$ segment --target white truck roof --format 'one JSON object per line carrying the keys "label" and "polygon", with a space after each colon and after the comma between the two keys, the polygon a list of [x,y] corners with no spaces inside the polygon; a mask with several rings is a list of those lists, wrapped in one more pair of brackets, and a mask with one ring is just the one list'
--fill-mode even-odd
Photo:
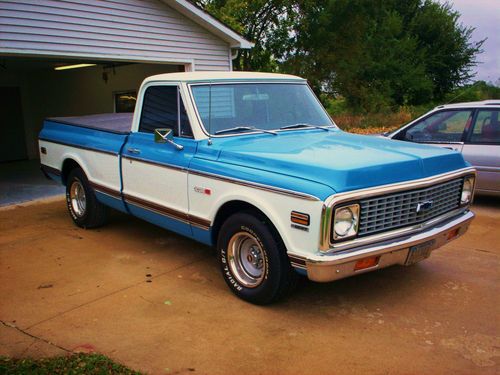
{"label": "white truck roof", "polygon": [[287,80],[306,81],[302,78],[294,75],[271,73],[249,72],[240,71],[224,72],[217,72],[202,71],[198,72],[185,72],[161,74],[148,77],[144,80],[143,85],[149,82],[168,81],[186,82],[193,81],[203,81],[226,80],[247,80],[251,79],[272,80]]}

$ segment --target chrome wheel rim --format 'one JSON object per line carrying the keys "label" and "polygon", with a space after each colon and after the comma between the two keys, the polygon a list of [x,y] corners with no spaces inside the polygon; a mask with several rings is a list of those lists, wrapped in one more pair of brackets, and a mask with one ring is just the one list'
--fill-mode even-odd
{"label": "chrome wheel rim", "polygon": [[70,188],[70,202],[72,209],[76,216],[81,217],[85,214],[86,206],[86,197],[84,188],[81,182],[77,179],[78,180],[73,181]]}
{"label": "chrome wheel rim", "polygon": [[228,264],[232,273],[239,283],[248,288],[254,288],[260,285],[262,282],[266,273],[267,265],[264,252],[259,242],[254,236],[246,232],[239,232],[231,237],[228,247]]}

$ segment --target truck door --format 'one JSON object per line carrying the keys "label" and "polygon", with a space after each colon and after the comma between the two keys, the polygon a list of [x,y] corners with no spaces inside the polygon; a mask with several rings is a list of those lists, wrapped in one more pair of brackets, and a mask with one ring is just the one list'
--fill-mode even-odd
{"label": "truck door", "polygon": [[[163,84],[155,86],[149,86],[144,93],[138,131],[131,133],[123,149],[122,160],[123,197],[131,213],[155,224],[187,236],[191,235],[188,212],[187,173],[187,168],[196,148],[196,143],[192,138],[191,128],[186,113],[178,85],[167,85]],[[173,130],[174,142],[183,147],[181,150],[170,143],[154,143],[154,130],[159,128],[168,128]]]}

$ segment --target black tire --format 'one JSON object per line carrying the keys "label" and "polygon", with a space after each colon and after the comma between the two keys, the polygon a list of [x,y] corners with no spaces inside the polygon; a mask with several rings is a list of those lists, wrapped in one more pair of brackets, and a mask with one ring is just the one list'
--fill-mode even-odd
{"label": "black tire", "polygon": [[[224,279],[232,292],[242,299],[255,304],[262,305],[269,304],[285,297],[292,291],[297,283],[298,275],[291,266],[283,242],[274,228],[262,217],[258,213],[250,212],[241,212],[231,216],[225,221],[220,230],[217,244],[219,261]],[[257,268],[262,263],[262,269]],[[254,256],[256,251],[258,256]],[[250,272],[245,271],[250,268]]]}
{"label": "black tire", "polygon": [[[74,168],[69,174],[66,185],[66,201],[69,213],[75,224],[82,228],[97,228],[107,223],[108,211],[107,207],[99,202],[96,197],[83,170],[79,168]],[[81,189],[83,189],[84,194],[81,199],[75,199],[78,194],[81,194]],[[85,201],[84,205],[78,204],[78,201]],[[79,193],[74,193],[78,189]]]}

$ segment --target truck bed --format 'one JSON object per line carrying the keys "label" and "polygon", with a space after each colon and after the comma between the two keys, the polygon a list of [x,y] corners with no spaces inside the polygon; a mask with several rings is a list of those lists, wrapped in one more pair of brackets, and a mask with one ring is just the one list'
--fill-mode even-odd
{"label": "truck bed", "polygon": [[99,114],[82,116],[64,117],[56,117],[46,119],[49,121],[80,127],[98,130],[118,134],[130,134],[133,116],[133,113],[109,113],[107,114]]}

